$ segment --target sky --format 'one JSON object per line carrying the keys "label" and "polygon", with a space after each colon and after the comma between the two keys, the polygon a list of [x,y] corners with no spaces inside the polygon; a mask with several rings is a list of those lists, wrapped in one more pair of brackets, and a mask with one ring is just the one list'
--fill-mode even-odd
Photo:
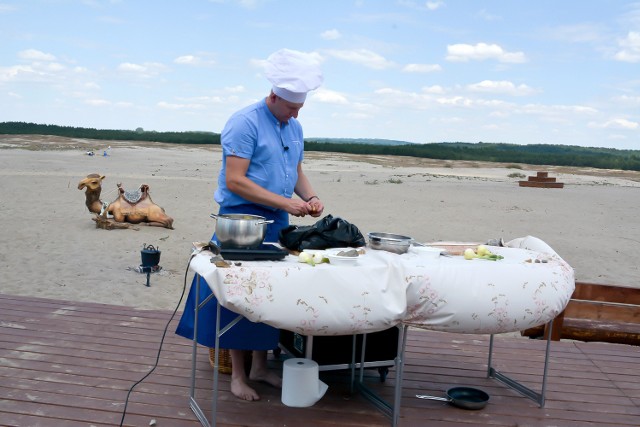
{"label": "sky", "polygon": [[354,0],[0,0],[0,120],[107,129],[221,132],[231,113],[268,95],[271,85],[264,76],[262,65],[270,54],[284,47],[312,54],[320,59],[325,83],[309,94],[299,116],[306,138],[378,138],[420,143],[443,142],[490,142],[524,144],[555,144],[640,150],[640,1],[602,0],[547,0],[525,1],[501,0]]}

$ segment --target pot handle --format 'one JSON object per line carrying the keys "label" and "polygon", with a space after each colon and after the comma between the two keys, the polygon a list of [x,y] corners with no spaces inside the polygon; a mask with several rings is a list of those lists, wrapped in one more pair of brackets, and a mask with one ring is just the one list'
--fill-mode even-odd
{"label": "pot handle", "polygon": [[429,400],[435,400],[440,401],[451,402],[452,400],[452,399],[441,397],[426,395],[416,395],[417,398]]}
{"label": "pot handle", "polygon": [[[259,221],[255,223],[256,225],[269,224],[274,223],[274,220],[265,220],[263,221]],[[211,216],[209,217],[216,219],[216,220],[218,219],[218,215],[213,213],[209,215]]]}

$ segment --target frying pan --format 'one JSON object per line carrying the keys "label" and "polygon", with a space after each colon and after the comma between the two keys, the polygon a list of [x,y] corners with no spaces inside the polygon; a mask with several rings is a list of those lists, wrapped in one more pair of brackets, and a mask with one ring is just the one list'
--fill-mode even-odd
{"label": "frying pan", "polygon": [[487,404],[489,400],[489,395],[482,390],[470,387],[454,387],[447,390],[446,395],[448,397],[442,397],[423,395],[416,395],[417,398],[431,400],[445,401],[459,408],[470,410],[476,410],[483,409]]}

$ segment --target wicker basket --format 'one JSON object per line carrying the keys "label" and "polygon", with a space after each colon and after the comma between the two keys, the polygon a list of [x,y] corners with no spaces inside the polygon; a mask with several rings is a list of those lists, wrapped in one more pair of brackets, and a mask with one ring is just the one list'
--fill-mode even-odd
{"label": "wicker basket", "polygon": [[[232,370],[232,365],[230,351],[227,349],[220,349],[220,353],[218,359],[219,366],[218,367],[218,372],[224,374],[231,374]],[[209,348],[209,361],[212,368],[216,367],[215,366],[215,355],[216,351],[215,348]]]}
{"label": "wicker basket", "polygon": [[[219,363],[218,372],[224,374],[232,374],[232,362],[230,353],[229,349],[220,349],[220,351],[218,363]],[[252,351],[245,351],[245,370],[247,374],[250,372],[252,361]],[[216,367],[215,366],[215,348],[209,348],[209,361],[212,368]]]}

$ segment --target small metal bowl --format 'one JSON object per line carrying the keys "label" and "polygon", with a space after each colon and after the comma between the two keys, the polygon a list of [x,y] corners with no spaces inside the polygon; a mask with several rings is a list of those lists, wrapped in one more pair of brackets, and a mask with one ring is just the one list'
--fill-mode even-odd
{"label": "small metal bowl", "polygon": [[369,241],[369,246],[373,249],[386,251],[398,254],[403,254],[407,252],[411,246],[413,239],[407,236],[397,234],[376,232],[368,233]]}

